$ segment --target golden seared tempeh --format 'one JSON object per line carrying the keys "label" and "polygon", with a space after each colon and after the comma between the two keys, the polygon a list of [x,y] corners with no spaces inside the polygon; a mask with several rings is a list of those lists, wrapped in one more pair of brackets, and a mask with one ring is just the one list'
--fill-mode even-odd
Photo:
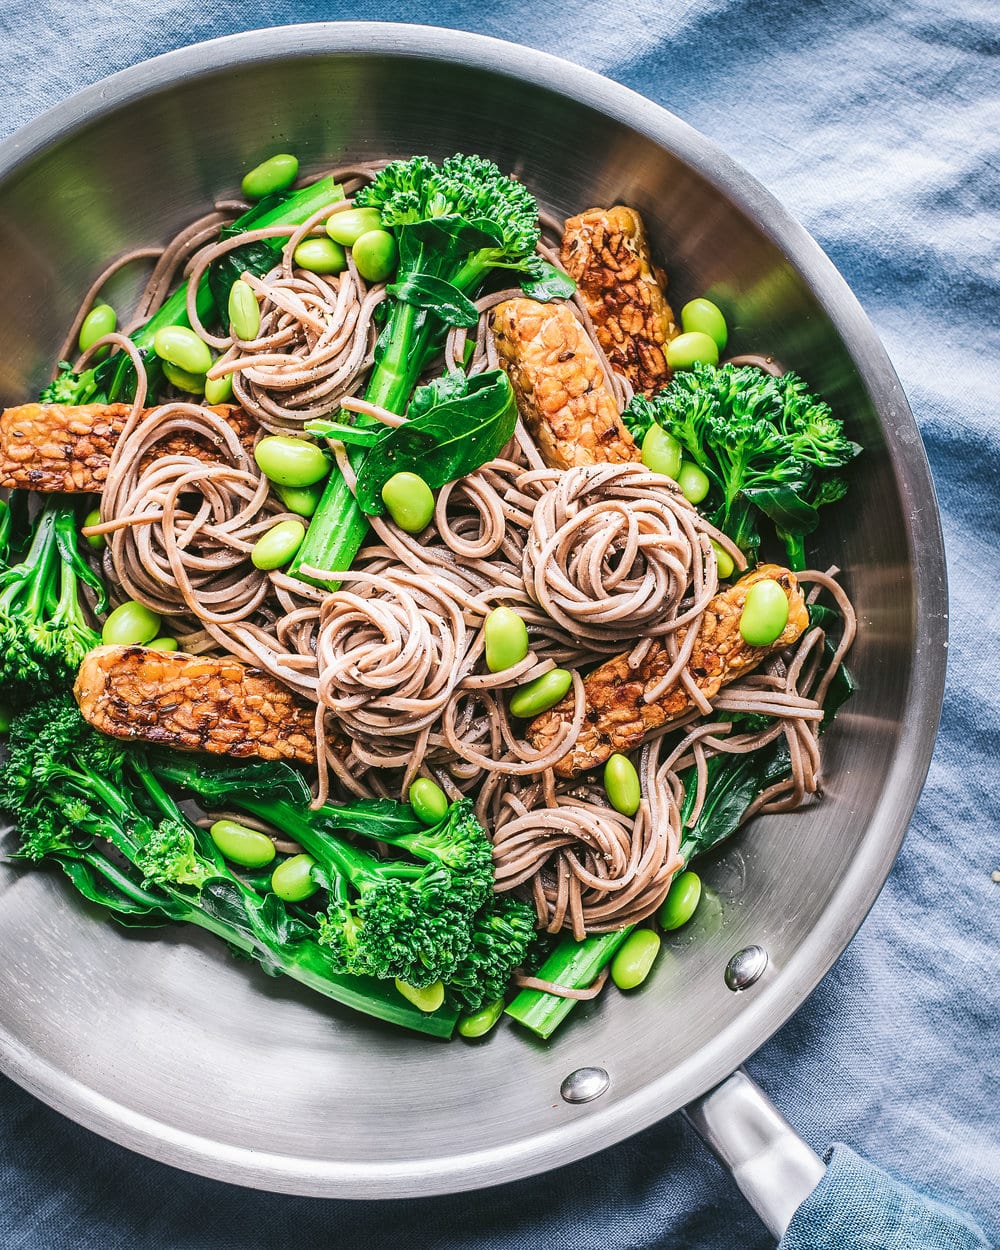
{"label": "golden seared tempeh", "polygon": [[[779,566],[763,564],[714,597],[708,604],[686,669],[709,700],[724,686],[756,667],[768,654],[792,644],[809,625],[804,596],[793,573]],[[664,642],[655,640],[635,668],[628,667],[628,651],[612,658],[590,673],[584,681],[586,709],[583,727],[572,751],[556,764],[557,776],[569,777],[604,763],[614,752],[626,753],[636,748],[648,734],[692,711],[694,704],[681,680],[653,702],[646,702],[646,694],[660,682],[671,665]],[[785,591],[789,602],[789,617],[784,631],[770,647],[751,647],[743,638],[738,627],[748,591],[757,581],[775,579]],[[533,720],[525,735],[536,749],[545,749],[565,722],[572,720],[574,705],[572,695]],[[676,634],[678,645],[683,643],[687,631],[682,628]]]}
{"label": "golden seared tempeh", "polygon": [[665,344],[680,332],[665,294],[666,274],[653,266],[643,220],[635,210],[619,205],[609,209],[592,208],[566,221],[561,246],[561,262],[574,279],[597,331],[597,337],[613,368],[627,378],[637,392],[649,395],[662,388],[670,378],[664,354]]}
{"label": "golden seared tempeh", "polygon": [[270,675],[230,658],[203,657],[132,646],[101,646],[85,655],[73,690],[84,718],[97,729],[113,737],[229,756],[289,760],[307,764],[315,762],[314,709]]}
{"label": "golden seared tempeh", "polygon": [[[44,492],[95,493],[102,491],[112,455],[130,412],[128,404],[106,404],[70,405],[33,403],[7,409],[0,417],[0,487],[26,489]],[[178,431],[156,442],[145,459],[184,454],[208,462],[218,458],[218,450],[205,438]],[[249,452],[259,427],[238,405],[219,405],[210,409],[229,424]],[[144,416],[156,410],[145,409]]]}
{"label": "golden seared tempeh", "polygon": [[496,306],[489,318],[501,364],[507,373],[516,396],[519,412],[538,446],[542,459],[552,469],[599,463],[640,461],[640,451],[620,419],[616,402],[607,386],[597,352],[577,318],[566,304],[544,304],[524,298],[514,298]]}

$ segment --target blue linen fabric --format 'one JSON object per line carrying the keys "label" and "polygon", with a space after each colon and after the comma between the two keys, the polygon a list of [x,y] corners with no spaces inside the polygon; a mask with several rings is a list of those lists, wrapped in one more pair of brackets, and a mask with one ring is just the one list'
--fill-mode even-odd
{"label": "blue linen fabric", "polygon": [[[888,348],[919,422],[936,478],[950,560],[952,631],[950,675],[941,734],[924,795],[888,884],[852,945],[810,1000],[747,1066],[818,1151],[835,1137],[936,1199],[970,1212],[994,1241],[1000,1231],[996,971],[999,850],[996,843],[1000,620],[996,566],[1000,464],[1000,178],[1000,22],[994,0],[673,0],[578,0],[570,5],[477,0],[218,0],[209,6],[196,0],[2,0],[0,10],[0,133],[7,133],[85,84],[150,55],[236,30],[317,19],[399,20],[458,27],[525,42],[607,73],[678,113],[748,167],[812,232],[853,287]],[[8,1250],[249,1250],[360,1244],[368,1247],[614,1250],[763,1250],[773,1242],[690,1130],[675,1116],[610,1151],[542,1177],[473,1195],[370,1205],[259,1194],[184,1175],[105,1143],[4,1081],[0,1085],[0,1246]],[[836,1149],[827,1180],[797,1215],[784,1247],[962,1247],[982,1244],[969,1232],[930,1233],[932,1215],[899,1237],[860,1242],[845,1212],[901,1198],[844,1147]]]}

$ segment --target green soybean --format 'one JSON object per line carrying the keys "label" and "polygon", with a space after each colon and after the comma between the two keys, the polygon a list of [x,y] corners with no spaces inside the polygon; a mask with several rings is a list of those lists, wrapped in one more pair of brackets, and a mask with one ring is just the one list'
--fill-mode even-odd
{"label": "green soybean", "polygon": [[206,402],[210,405],[220,405],[228,403],[233,397],[233,375],[229,373],[217,378],[206,378],[204,384],[204,394]]}
{"label": "green soybean", "polygon": [[486,618],[484,626],[486,665],[491,673],[500,672],[521,662],[528,654],[530,645],[526,625],[522,618],[510,608],[502,606],[491,611]]}
{"label": "green soybean", "polygon": [[326,232],[334,242],[344,247],[350,247],[364,234],[381,229],[380,213],[378,209],[369,207],[346,209],[332,214],[326,221]]}
{"label": "green soybean", "polygon": [[325,274],[340,274],[347,266],[346,253],[342,247],[329,238],[317,237],[304,240],[294,251],[293,258],[295,265],[310,272]]}
{"label": "green soybean", "polygon": [[414,987],[396,978],[395,985],[399,993],[421,1011],[431,1013],[437,1010],[444,1004],[444,987],[441,981],[436,982],[432,985],[424,988]]}
{"label": "green soybean", "polygon": [[277,569],[289,563],[297,552],[305,537],[306,530],[304,525],[299,521],[288,519],[275,525],[257,540],[251,552],[251,560],[256,568],[266,571]]}
{"label": "green soybean", "polygon": [[114,331],[117,325],[117,318],[114,308],[107,304],[98,304],[92,308],[83,321],[79,333],[78,342],[80,351],[84,352],[94,344],[97,340]]}
{"label": "green soybean", "polygon": [[[101,524],[101,515],[100,508],[94,508],[85,515],[82,528],[87,528]],[[85,536],[85,542],[92,548],[96,550],[103,549],[106,545],[106,537],[102,534],[95,534],[97,535]]]}
{"label": "green soybean", "polygon": [[319,887],[312,877],[312,869],[315,863],[312,857],[302,852],[283,860],[273,871],[270,881],[271,890],[280,898],[287,902],[298,902],[306,900],[318,891]]}
{"label": "green soybean", "polygon": [[314,442],[290,436],[276,435],[263,438],[257,445],[254,452],[256,462],[261,470],[271,481],[280,485],[298,488],[312,486],[326,476],[329,470],[328,460],[321,448]]}
{"label": "green soybean", "polygon": [[681,311],[681,322],[684,332],[699,332],[709,336],[714,341],[719,352],[725,349],[728,339],[728,329],[724,315],[716,305],[706,298],[697,298],[686,303]]}
{"label": "green soybean", "polygon": [[429,524],[434,515],[435,501],[433,493],[425,481],[415,473],[405,471],[394,474],[383,486],[381,496],[392,519],[400,529],[410,533],[419,533]]}
{"label": "green soybean", "polygon": [[740,633],[750,646],[769,646],[780,636],[788,621],[789,607],[787,595],[779,583],[772,579],[765,579],[753,584],[747,593],[739,623]]}
{"label": "green soybean", "polygon": [[298,160],[294,155],[282,153],[274,155],[253,168],[242,179],[242,190],[244,197],[250,200],[258,200],[270,194],[285,190],[293,184],[298,176],[299,166]]}
{"label": "green soybean", "polygon": [[412,782],[408,794],[408,800],[419,820],[428,825],[437,825],[446,815],[450,805],[447,795],[432,779],[421,777]]}
{"label": "green soybean", "polygon": [[641,789],[639,776],[632,762],[624,754],[614,753],[608,759],[604,768],[603,777],[605,790],[612,807],[617,811],[631,817],[638,811],[641,801]]}
{"label": "green soybean", "polygon": [[520,718],[534,717],[556,705],[568,692],[572,685],[572,673],[564,669],[556,668],[518,688],[511,696],[509,706],[511,714]]}
{"label": "green soybean", "polygon": [[682,448],[679,442],[659,425],[653,424],[647,432],[641,445],[641,459],[643,464],[652,471],[676,479],[682,460]]}
{"label": "green soybean", "polygon": [[678,929],[690,920],[698,906],[702,892],[701,878],[694,871],[686,871],[674,879],[666,898],[659,908],[657,919],[660,928],[667,932]]}
{"label": "green soybean", "polygon": [[209,830],[210,837],[223,856],[232,862],[248,868],[261,868],[272,862],[275,857],[276,851],[273,841],[264,834],[230,819],[221,819],[213,824]]}
{"label": "green soybean", "polygon": [[398,252],[395,240],[392,234],[382,229],[369,230],[356,239],[352,247],[352,255],[359,273],[367,281],[374,283],[386,280],[395,270],[398,258]]}
{"label": "green soybean", "polygon": [[13,717],[13,712],[11,707],[5,703],[0,703],[0,733],[7,733],[10,729]]}
{"label": "green soybean", "polygon": [[504,1000],[500,998],[486,1004],[477,1011],[463,1015],[458,1021],[457,1030],[460,1036],[471,1039],[483,1037],[492,1030],[502,1015],[504,1007]]}
{"label": "green soybean", "polygon": [[288,510],[304,517],[312,517],[315,512],[323,493],[322,483],[311,487],[290,487],[272,482],[273,489]]}
{"label": "green soybean", "polygon": [[713,365],[718,364],[719,350],[714,339],[702,332],[689,332],[678,335],[667,343],[664,350],[667,363],[671,369],[681,370],[699,363]]}
{"label": "green soybean", "polygon": [[160,616],[138,602],[128,600],[113,610],[106,619],[102,628],[102,642],[109,645],[145,645],[158,636],[161,622]]}
{"label": "green soybean", "polygon": [[163,373],[169,383],[181,391],[200,396],[204,391],[205,375],[191,373],[168,362],[164,361],[162,365]]}
{"label": "green soybean", "polygon": [[718,575],[720,579],[726,579],[731,576],[735,568],[735,564],[733,559],[729,552],[714,539],[710,539],[711,544],[716,556]]}
{"label": "green soybean", "polygon": [[197,375],[204,375],[212,365],[212,357],[208,345],[189,327],[173,325],[161,327],[156,333],[153,340],[153,348],[156,355],[162,360],[190,374]]}
{"label": "green soybean", "polygon": [[261,321],[259,305],[253,288],[242,279],[237,279],[230,289],[227,308],[232,334],[238,339],[245,342],[256,339],[259,333]]}
{"label": "green soybean", "polygon": [[642,984],[649,974],[661,946],[661,938],[652,929],[637,929],[631,933],[614,956],[611,967],[611,978],[620,989],[631,990]]}
{"label": "green soybean", "polygon": [[154,639],[147,644],[148,648],[165,652],[175,652],[179,650],[179,645],[176,639],[168,636],[162,636]]}
{"label": "green soybean", "polygon": [[682,461],[676,479],[683,495],[689,502],[696,504],[702,501],[708,493],[710,488],[710,479],[698,465],[690,461]]}

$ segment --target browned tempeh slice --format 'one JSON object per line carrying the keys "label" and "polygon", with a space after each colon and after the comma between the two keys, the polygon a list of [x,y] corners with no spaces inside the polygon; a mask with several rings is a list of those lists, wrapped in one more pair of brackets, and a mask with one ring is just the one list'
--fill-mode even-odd
{"label": "browned tempeh slice", "polygon": [[[102,491],[111,457],[131,409],[125,404],[66,405],[33,403],[7,409],[0,417],[0,487],[27,489],[44,492],[95,493]],[[217,458],[218,453],[205,438],[177,432],[156,443],[148,458],[171,455],[188,455],[207,462]],[[219,405],[209,409],[229,423],[248,451],[252,448],[258,425],[237,405]],[[146,416],[155,410],[145,409]]]}
{"label": "browned tempeh slice", "polygon": [[314,709],[271,676],[231,658],[202,657],[132,646],[101,646],[88,653],[79,669],[74,692],[84,718],[98,730],[116,738],[138,740],[185,750],[199,750],[227,756],[291,760],[307,764],[315,762]]}
{"label": "browned tempeh slice", "polygon": [[670,376],[663,350],[666,343],[680,332],[665,294],[666,274],[653,266],[644,226],[637,211],[621,205],[609,209],[593,208],[566,221],[561,248],[561,262],[574,279],[597,331],[597,336],[613,368],[627,378],[637,392],[649,395],[665,386]]}
{"label": "browned tempeh slice", "polygon": [[606,385],[600,362],[590,339],[568,306],[561,304],[544,304],[521,297],[498,304],[489,317],[501,363],[515,391],[519,412],[537,444],[543,460],[552,469],[609,462],[640,461],[640,451],[621,421],[615,400]]}
{"label": "browned tempeh slice", "polygon": [[[792,644],[808,627],[808,615],[803,594],[793,573],[777,565],[761,565],[709,601],[686,669],[709,700],[724,686],[756,667],[768,654]],[[554,771],[563,778],[603,764],[614,752],[626,753],[636,748],[649,733],[693,710],[691,698],[680,680],[654,702],[645,703],[645,696],[667,673],[670,663],[664,642],[655,640],[634,670],[628,666],[628,652],[613,657],[589,674],[584,682],[587,707],[583,728],[572,752],[559,761]],[[748,589],[763,579],[776,579],[785,591],[789,601],[789,619],[783,632],[771,647],[750,647],[740,633],[739,624]],[[573,714],[573,701],[570,695],[551,710],[533,719],[525,735],[536,749],[544,749]],[[685,629],[677,630],[678,645],[684,642]]]}

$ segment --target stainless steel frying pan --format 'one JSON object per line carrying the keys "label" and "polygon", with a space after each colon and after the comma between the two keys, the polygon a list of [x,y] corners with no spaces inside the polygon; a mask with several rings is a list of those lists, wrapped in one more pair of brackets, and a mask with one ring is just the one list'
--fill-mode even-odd
{"label": "stainless steel frying pan", "polygon": [[666,943],[654,976],[639,995],[610,994],[582,1008],[547,1047],[505,1028],[480,1045],[437,1043],[386,1030],[262,976],[191,933],[132,936],[96,918],[47,874],[0,868],[0,1064],[15,1080],[63,1113],[130,1148],[211,1177],[301,1195],[396,1197],[488,1186],[554,1167],[609,1146],[683,1106],[777,1233],[823,1168],[738,1068],[799,1006],[849,942],[878,893],[896,855],[928,767],[942,698],[946,630],[945,565],[934,494],[917,430],[884,351],[849,289],[815,243],[749,175],[679,119],[614,83],[549,56],[473,35],[400,25],[330,24],[254,32],[188,48],[127,70],[80,94],[0,146],[1,404],[21,402],[38,387],[82,290],[107,256],[164,237],[236,185],[242,171],[273,150],[291,150],[316,167],[346,158],[476,150],[517,173],[548,207],[562,213],[620,201],[642,210],[679,302],[707,292],[728,310],[736,351],[775,351],[827,397],[865,447],[849,500],[825,522],[820,562],[842,565],[862,623],[852,663],[862,686],[827,738],[825,800],[807,813],[760,819],[704,870],[709,893],[694,922]]}

